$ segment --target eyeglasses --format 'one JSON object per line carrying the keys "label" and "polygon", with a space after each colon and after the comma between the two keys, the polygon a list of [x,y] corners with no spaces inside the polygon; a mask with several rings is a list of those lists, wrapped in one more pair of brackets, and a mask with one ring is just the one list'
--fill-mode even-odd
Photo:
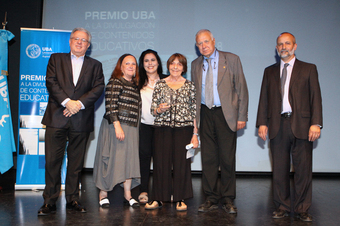
{"label": "eyeglasses", "polygon": [[79,40],[83,43],[87,43],[89,41],[84,38],[80,39],[79,37],[75,38],[72,37],[71,39],[74,39],[77,43]]}

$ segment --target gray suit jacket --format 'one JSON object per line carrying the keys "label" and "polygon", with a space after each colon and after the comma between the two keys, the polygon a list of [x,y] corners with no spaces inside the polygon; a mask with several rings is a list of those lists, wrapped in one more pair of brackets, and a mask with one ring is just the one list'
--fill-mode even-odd
{"label": "gray suit jacket", "polygon": [[[218,93],[220,98],[222,110],[226,121],[228,125],[232,131],[236,132],[237,128],[237,121],[248,121],[248,91],[246,81],[244,76],[242,67],[241,62],[238,56],[234,54],[227,52],[218,51],[219,53],[218,84]],[[196,87],[197,93],[196,97],[197,99],[197,113],[196,115],[197,125],[199,128],[200,117],[201,103],[202,81],[203,56],[200,56],[193,61],[191,65],[191,78],[194,83]]]}

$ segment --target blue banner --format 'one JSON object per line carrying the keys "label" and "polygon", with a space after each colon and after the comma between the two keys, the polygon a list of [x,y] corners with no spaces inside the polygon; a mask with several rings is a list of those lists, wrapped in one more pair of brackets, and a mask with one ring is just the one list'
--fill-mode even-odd
{"label": "blue banner", "polygon": [[[17,166],[16,189],[21,189],[20,185],[45,185],[45,127],[41,124],[41,120],[45,112],[48,100],[48,93],[45,82],[46,78],[46,69],[51,53],[68,52],[70,51],[69,45],[70,31],[35,29],[21,29],[20,69],[19,92],[19,130]],[[63,165],[62,184],[65,180],[65,161]]]}
{"label": "blue banner", "polygon": [[13,165],[13,152],[15,152],[15,146],[13,130],[9,99],[8,90],[7,80],[8,72],[8,43],[14,36],[11,32],[1,29],[0,32],[0,85],[0,173],[4,173],[10,169]]}

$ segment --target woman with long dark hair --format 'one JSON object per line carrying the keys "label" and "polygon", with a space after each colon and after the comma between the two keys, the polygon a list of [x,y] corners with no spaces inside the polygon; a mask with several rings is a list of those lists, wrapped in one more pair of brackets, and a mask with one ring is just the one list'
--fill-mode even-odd
{"label": "woman with long dark hair", "polygon": [[154,87],[157,81],[161,79],[167,77],[161,73],[163,72],[161,59],[156,51],[149,49],[142,52],[142,53],[139,59],[139,73],[140,77],[139,82],[139,86],[142,102],[142,108],[140,129],[139,138],[139,151],[140,167],[141,179],[140,194],[138,199],[141,204],[144,204],[148,202],[149,179],[150,171],[150,166],[152,155],[154,148],[154,126],[154,117],[150,111]]}

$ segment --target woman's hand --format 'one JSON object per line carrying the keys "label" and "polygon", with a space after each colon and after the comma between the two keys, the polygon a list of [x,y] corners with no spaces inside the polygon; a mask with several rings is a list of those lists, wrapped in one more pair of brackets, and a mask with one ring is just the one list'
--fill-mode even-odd
{"label": "woman's hand", "polygon": [[123,130],[121,126],[119,121],[116,121],[113,123],[114,125],[116,136],[116,137],[119,141],[123,141],[125,139],[125,135]]}
{"label": "woman's hand", "polygon": [[170,105],[166,103],[162,103],[160,104],[159,105],[157,109],[156,110],[157,115],[158,114],[162,114],[163,113],[170,108]]}
{"label": "woman's hand", "polygon": [[198,148],[199,143],[198,138],[198,136],[194,134],[193,135],[191,140],[191,144],[193,144],[193,148],[196,149],[194,148]]}

